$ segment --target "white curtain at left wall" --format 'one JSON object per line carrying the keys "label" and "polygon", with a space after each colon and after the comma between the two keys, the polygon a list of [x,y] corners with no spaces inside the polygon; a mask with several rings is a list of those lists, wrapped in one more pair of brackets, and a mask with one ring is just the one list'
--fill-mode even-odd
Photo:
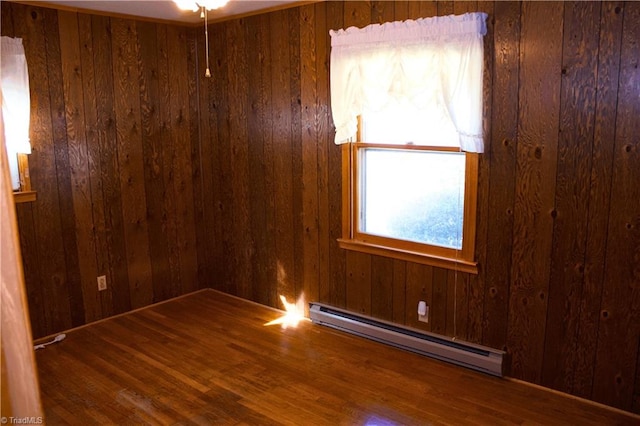
{"label": "white curtain at left wall", "polygon": [[12,189],[17,190],[20,186],[17,157],[17,153],[31,154],[31,147],[29,137],[30,113],[30,98],[28,69],[22,39],[2,36],[0,50],[0,87],[2,91],[2,113],[4,121],[5,142],[10,168]]}

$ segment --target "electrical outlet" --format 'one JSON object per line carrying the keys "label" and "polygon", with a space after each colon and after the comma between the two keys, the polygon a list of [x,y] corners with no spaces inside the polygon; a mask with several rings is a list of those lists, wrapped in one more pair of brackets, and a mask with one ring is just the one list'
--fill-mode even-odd
{"label": "electrical outlet", "polygon": [[104,275],[97,277],[98,290],[101,291],[103,291],[107,289],[107,285],[106,276]]}
{"label": "electrical outlet", "polygon": [[428,323],[429,308],[428,304],[424,301],[420,301],[418,305],[418,321]]}

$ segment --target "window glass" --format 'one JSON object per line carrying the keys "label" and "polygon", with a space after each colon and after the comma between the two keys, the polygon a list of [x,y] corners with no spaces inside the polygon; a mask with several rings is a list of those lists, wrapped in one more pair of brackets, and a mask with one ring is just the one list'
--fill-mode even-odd
{"label": "window glass", "polygon": [[465,153],[369,148],[361,149],[360,232],[381,236],[456,249],[462,249],[464,199],[465,163]]}

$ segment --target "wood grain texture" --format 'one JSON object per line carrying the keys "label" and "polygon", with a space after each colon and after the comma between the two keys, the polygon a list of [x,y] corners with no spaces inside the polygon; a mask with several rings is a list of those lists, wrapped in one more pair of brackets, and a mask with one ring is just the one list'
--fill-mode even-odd
{"label": "wood grain texture", "polygon": [[78,25],[83,88],[82,93],[84,101],[85,120],[86,124],[85,134],[87,149],[87,164],[88,180],[91,198],[91,210],[90,231],[95,253],[95,268],[94,275],[89,275],[87,281],[83,287],[92,298],[96,305],[93,309],[99,313],[99,318],[103,318],[109,315],[109,306],[105,313],[102,294],[96,294],[95,276],[106,275],[109,264],[108,246],[105,231],[106,225],[103,184],[102,180],[100,138],[98,110],[97,106],[98,100],[96,79],[95,58],[91,15],[83,14],[78,16]]}
{"label": "wood grain texture", "polygon": [[[193,237],[177,242],[177,232],[168,232],[176,219],[176,208],[171,209],[164,183],[174,171],[164,168],[162,151],[172,139],[167,125],[172,103],[180,99],[176,92],[183,91],[182,99],[189,99],[188,88],[183,85],[174,90],[175,100],[169,96],[168,57],[166,46],[166,26],[144,23],[138,35],[136,22],[2,2],[3,22],[24,21],[17,34],[9,25],[3,25],[2,34],[10,30],[24,39],[31,77],[33,153],[30,157],[32,182],[40,197],[30,210],[20,215],[20,228],[24,230],[23,244],[30,249],[24,263],[29,268],[27,288],[33,308],[32,325],[36,337],[46,335],[130,309],[139,306],[182,293],[183,289],[169,287],[179,282],[178,243],[191,264],[185,271],[196,270],[197,262],[190,247]],[[186,64],[186,39],[183,35],[171,61]],[[97,293],[97,275],[107,275],[108,291]],[[198,140],[192,128],[187,128],[179,145],[187,145],[186,140]],[[183,214],[193,215],[193,200],[180,201]],[[198,288],[198,277],[187,276],[186,292]],[[190,148],[182,159],[182,164],[191,164],[193,152]],[[192,183],[191,171],[187,169],[182,181]],[[173,245],[163,236],[175,236]],[[174,254],[167,263],[167,251]],[[186,66],[179,73],[187,73]]]}
{"label": "wood grain texture", "polygon": [[[393,277],[392,288],[392,321],[397,323],[404,324],[406,315],[407,306],[407,286],[406,282],[407,268],[407,262],[395,259],[393,261],[393,269],[392,273]],[[376,300],[374,303],[378,303]]]}
{"label": "wood grain texture", "polygon": [[[84,94],[90,95],[92,88],[89,83],[84,87],[85,81],[81,62],[80,39],[77,14],[60,11],[58,17],[60,32],[60,44],[64,99],[68,157],[68,162],[71,184],[70,193],[73,207],[75,239],[78,253],[80,281],[80,286],[85,314],[84,322],[91,322],[101,318],[101,305],[95,280],[98,275],[96,256],[86,256],[85,253],[96,253],[95,239],[93,233],[93,224],[91,184],[88,166],[88,151],[86,131],[93,124],[85,119],[89,114],[85,111]],[[95,95],[88,98],[95,99]]]}
{"label": "wood grain texture", "polygon": [[147,218],[149,234],[149,248],[150,256],[154,260],[151,265],[154,299],[162,300],[164,289],[171,289],[172,279],[169,246],[169,233],[164,232],[163,219],[164,195],[168,188],[164,184],[163,176],[165,172],[162,141],[160,137],[162,130],[163,120],[161,104],[162,97],[160,91],[161,84],[159,67],[157,25],[152,23],[138,23],[138,42],[140,46],[139,73],[140,90],[141,136],[144,158],[144,168],[145,194],[147,201]]}
{"label": "wood grain texture", "polygon": [[443,335],[447,333],[447,313],[448,303],[447,305],[448,287],[447,270],[438,267],[434,267],[433,272],[432,293],[428,300],[431,300],[430,316],[429,321],[431,324],[431,331]]}
{"label": "wood grain texture", "polygon": [[[331,250],[336,241],[330,237],[332,218],[332,212],[330,208],[330,194],[332,183],[329,176],[329,153],[332,148],[336,149],[330,138],[331,119],[329,101],[329,63],[330,41],[329,34],[326,30],[328,26],[327,7],[325,3],[316,3],[314,13],[315,38],[314,42],[316,53],[316,90],[317,96],[315,100],[317,143],[317,165],[318,215],[317,219],[318,235],[318,300],[326,303],[331,300],[330,272],[331,268]],[[304,49],[300,53],[304,58]]]}
{"label": "wood grain texture", "polygon": [[406,2],[378,1],[371,1],[371,23],[377,23],[381,24],[387,22],[391,22],[400,18],[397,17],[401,14],[397,12],[398,8],[406,7]]}
{"label": "wood grain texture", "polygon": [[[638,336],[640,332],[640,203],[640,185],[640,144],[637,136],[640,129],[640,122],[636,119],[640,114],[640,105],[637,88],[640,83],[640,73],[638,66],[640,55],[640,3],[629,2],[625,4],[621,44],[621,53],[612,182],[610,196],[611,207],[608,226],[606,258],[607,272],[604,279],[596,367],[594,380],[598,385],[594,392],[595,399],[617,407],[631,408],[634,392],[636,363],[638,351]],[[626,256],[629,262],[619,262],[621,258]]]}
{"label": "wood grain texture", "polygon": [[542,375],[542,384],[566,392],[572,391],[573,371],[578,345],[576,339],[580,325],[580,303],[572,302],[581,300],[583,288],[586,250],[590,175],[594,129],[595,105],[598,39],[599,34],[584,28],[594,28],[600,17],[600,4],[594,2],[587,5],[565,4],[559,139],[558,144],[558,170],[556,174],[556,193],[553,244],[551,250],[551,267],[549,281],[554,284],[549,287],[547,321],[553,325],[545,334],[545,360]]}
{"label": "wood grain texture", "polygon": [[[383,423],[388,424],[484,425],[508,424],[630,425],[638,422],[636,417],[524,384],[488,376],[304,321],[296,328],[264,327],[264,323],[278,316],[280,312],[211,290],[204,291],[72,331],[64,342],[35,353],[42,380],[42,401],[48,424],[121,424],[125,423],[164,424],[308,424],[321,425]],[[73,366],[67,372],[58,367],[63,364]]]}
{"label": "wood grain texture", "polygon": [[251,254],[254,249],[250,234],[246,231],[250,228],[250,207],[248,195],[249,191],[249,172],[247,120],[248,73],[244,31],[242,27],[243,21],[233,21],[227,25],[225,38],[228,44],[228,54],[229,62],[227,68],[229,85],[228,89],[230,98],[228,116],[230,131],[230,183],[232,194],[233,218],[232,223],[233,247],[235,255],[230,266],[233,270],[233,283],[234,293],[246,298],[251,296],[252,269],[250,267]]}
{"label": "wood grain texture", "polygon": [[[269,62],[268,18],[264,15],[248,18],[246,27],[248,68],[255,71],[249,74],[248,89],[249,114],[247,123],[249,143],[249,179],[253,184],[249,185],[251,205],[251,231],[253,243],[253,249],[251,263],[262,266],[254,269],[255,280],[259,282],[275,282],[275,266],[272,261],[273,252],[275,248],[274,234],[273,204],[273,180],[268,173],[272,159],[270,138],[271,130],[267,114],[271,90],[271,79],[270,74],[263,65]],[[275,293],[271,286],[258,286],[252,285],[252,300],[268,305],[275,305]]]}
{"label": "wood grain texture", "polygon": [[151,273],[148,238],[148,224],[146,220],[146,197],[144,187],[142,136],[142,128],[139,96],[130,96],[139,93],[139,76],[137,28],[134,20],[112,20],[112,49],[114,81],[114,94],[116,113],[117,152],[119,164],[120,186],[122,197],[124,232],[126,244],[126,255],[130,287],[119,291],[129,291],[132,308],[143,306],[152,301],[151,286]]}
{"label": "wood grain texture", "polygon": [[[44,40],[47,54],[47,71],[49,75],[49,96],[55,106],[52,116],[53,147],[55,158],[55,170],[57,185],[61,232],[64,255],[65,280],[61,282],[65,289],[53,287],[53,297],[65,297],[65,292],[67,293],[71,322],[73,326],[84,323],[84,306],[82,302],[81,281],[79,262],[79,255],[75,230],[75,214],[72,197],[70,163],[66,131],[66,113],[65,108],[61,58],[60,37],[47,36],[58,32],[58,18],[57,11],[44,9],[41,13],[45,36]],[[67,312],[64,308],[61,312],[54,309],[55,315],[66,316]]]}
{"label": "wood grain texture", "polygon": [[[329,115],[327,130],[328,161],[329,195],[328,211],[332,218],[329,229],[330,259],[329,279],[330,291],[330,298],[329,303],[339,307],[346,307],[346,286],[340,282],[346,275],[346,256],[344,250],[339,248],[337,241],[342,235],[342,226],[341,215],[343,210],[342,199],[341,161],[342,161],[341,149],[334,144],[335,127]],[[327,2],[327,28],[337,30],[344,27],[344,2]],[[329,107],[330,92],[327,88],[327,102]],[[327,56],[330,56],[330,49],[327,49]],[[330,71],[330,63],[328,66]]]}
{"label": "wood grain texture", "polygon": [[32,186],[41,194],[34,210],[34,223],[35,237],[38,241],[37,252],[39,282],[27,283],[27,288],[31,285],[40,286],[44,301],[43,310],[45,329],[38,329],[32,324],[35,336],[48,334],[60,329],[72,327],[72,321],[69,300],[68,277],[66,267],[58,188],[56,170],[56,152],[54,142],[54,134],[60,135],[60,119],[64,127],[64,111],[51,106],[49,74],[59,77],[61,69],[47,63],[50,55],[53,63],[55,44],[55,38],[48,43],[48,39],[44,37],[46,20],[44,16],[45,10],[12,5],[13,21],[24,22],[16,30],[14,35],[23,39],[23,43],[29,66],[32,112],[30,132],[32,151],[30,158],[32,162],[31,172]]}
{"label": "wood grain texture", "polygon": [[301,110],[302,190],[302,210],[303,248],[302,255],[303,259],[302,292],[307,300],[319,300],[319,256],[320,252],[319,239],[319,157],[318,148],[320,136],[320,124],[321,118],[326,120],[326,116],[321,116],[316,101],[318,97],[318,55],[316,49],[316,19],[315,14],[316,10],[314,4],[299,8],[300,53],[305,51],[305,55],[300,55],[300,89]]}
{"label": "wood grain texture", "polygon": [[[210,25],[212,79],[204,78],[204,37],[202,30],[67,12],[60,21],[56,10],[2,1],[2,33],[23,37],[32,76],[32,182],[39,198],[30,208],[19,208],[19,218],[33,327],[37,337],[85,323],[85,315],[105,317],[198,288],[213,287],[276,307],[281,293],[291,301],[303,292],[328,304],[366,312],[401,323],[505,349],[513,356],[512,376],[551,386],[629,410],[638,410],[638,340],[636,298],[637,206],[636,108],[632,92],[637,74],[636,7],[634,3],[490,2],[354,2],[330,1]],[[468,275],[367,255],[352,256],[338,247],[343,215],[341,148],[335,145],[330,109],[330,29],[478,10],[490,13],[485,39],[484,126],[487,148],[479,163],[476,247],[479,275]],[[94,301],[86,278],[92,269],[113,284]],[[417,300],[428,300],[435,315],[430,323],[417,322]],[[139,395],[125,394],[122,401],[140,402]],[[64,82],[75,80],[83,85],[65,88]],[[91,203],[81,201],[88,186]],[[86,148],[75,146],[83,133]],[[85,117],[73,115],[80,104]],[[57,406],[54,411],[63,416],[66,408]],[[120,418],[110,410],[102,416]],[[68,42],[75,30],[80,38]]]}
{"label": "wood grain texture", "polygon": [[[478,157],[477,174],[476,209],[476,235],[481,237],[475,237],[475,259],[479,265],[486,265],[488,238],[490,181],[491,155],[483,155]],[[467,315],[465,319],[466,339],[475,342],[482,342],[482,334],[484,295],[486,291],[487,281],[486,269],[480,267],[477,274],[469,277],[468,287],[468,294],[469,300],[465,302],[469,309],[463,315]],[[483,137],[485,145],[484,151],[490,153],[492,144],[492,102],[494,66],[494,55],[484,53],[483,85]],[[488,36],[483,37],[483,46],[484,52],[494,52],[494,6],[493,2],[478,2],[477,11],[484,12],[491,18],[486,20]]]}
{"label": "wood grain texture", "polygon": [[[489,178],[490,192],[488,209],[491,213],[488,219],[486,241],[485,284],[483,302],[482,343],[494,347],[506,347],[506,340],[510,285],[515,190],[518,110],[516,97],[512,96],[518,89],[519,61],[520,16],[521,4],[512,2],[498,2],[495,6],[494,47],[494,66],[492,102],[490,159],[491,163]],[[470,303],[474,309],[474,313],[478,311],[474,297]]]}
{"label": "wood grain texture", "polygon": [[[213,92],[214,92],[215,106],[212,113],[216,114],[217,144],[217,155],[215,160],[219,193],[217,206],[218,208],[217,215],[220,228],[218,235],[221,256],[232,251],[232,238],[231,229],[233,214],[231,202],[231,181],[228,160],[231,156],[229,143],[230,137],[230,130],[228,120],[229,102],[228,93],[225,89],[228,85],[228,61],[219,58],[227,58],[227,46],[223,39],[220,35],[226,32],[225,24],[221,24],[213,30],[213,34],[218,34],[218,37],[213,37],[212,48],[214,53],[213,57],[218,58],[215,62],[215,66],[212,72],[216,79]],[[219,283],[214,288],[230,291],[233,272],[225,262],[221,267],[221,273],[218,279]]]}
{"label": "wood grain texture", "polygon": [[187,64],[187,46],[186,29],[173,26],[168,26],[167,31],[167,45],[170,108],[171,142],[174,148],[171,169],[173,176],[173,190],[175,195],[176,213],[177,250],[179,254],[181,285],[174,292],[172,296],[186,293],[197,289],[197,255],[195,234],[193,181],[192,164],[195,157],[194,148],[191,143],[190,132],[189,90],[186,76],[188,71]]}
{"label": "wood grain texture", "polygon": [[393,286],[394,288],[394,260],[392,259],[379,256],[371,256],[371,315],[375,317],[391,321],[393,317],[394,306],[398,304],[394,300]]}
{"label": "wood grain texture", "polygon": [[291,80],[290,49],[294,47],[287,44],[290,21],[290,16],[285,11],[270,15],[270,22],[271,74],[272,81],[271,92],[278,95],[273,97],[273,143],[274,161],[272,165],[273,169],[275,209],[275,237],[277,277],[277,294],[295,298],[295,274],[293,212],[291,208],[293,204],[293,144],[292,137]]}
{"label": "wood grain texture", "polygon": [[[406,300],[405,323],[408,326],[428,331],[432,331],[433,327],[433,308],[432,304],[433,296],[433,273],[434,267],[427,265],[416,264],[407,262],[406,267]],[[419,301],[425,301],[429,307],[428,322],[419,322],[417,311]]]}
{"label": "wood grain texture", "polygon": [[[29,321],[29,312],[21,261],[20,241],[13,194],[6,151],[0,154],[0,231],[3,237],[0,243],[0,248],[2,269],[0,273],[0,306],[1,312],[0,325],[2,329],[1,340],[0,359],[2,375],[2,421],[7,422],[7,416],[23,417],[32,416],[42,421],[42,410],[35,356],[32,346],[32,336]],[[4,119],[0,116],[0,144],[5,144]]]}
{"label": "wood grain texture", "polygon": [[512,356],[512,374],[536,383],[540,380],[543,358],[549,281],[550,249],[552,244],[555,177],[556,173],[558,136],[557,131],[560,102],[560,74],[561,68],[563,7],[562,3],[544,4],[531,2],[523,4],[520,51],[518,138],[514,225],[507,347]]}
{"label": "wood grain texture", "polygon": [[580,311],[580,327],[576,354],[573,393],[580,396],[588,397],[592,393],[596,355],[596,350],[601,310],[601,303],[605,266],[606,239],[610,204],[610,195],[614,151],[616,104],[619,74],[621,33],[623,17],[621,2],[603,4],[601,10],[598,64],[597,96],[594,129],[593,152],[591,168],[591,182],[589,198],[589,226],[586,246],[584,286]]}

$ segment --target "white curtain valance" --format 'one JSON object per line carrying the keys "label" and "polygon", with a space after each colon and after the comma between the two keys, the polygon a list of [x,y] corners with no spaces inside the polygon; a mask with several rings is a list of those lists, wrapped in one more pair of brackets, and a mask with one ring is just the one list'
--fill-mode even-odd
{"label": "white curtain valance", "polygon": [[336,132],[335,143],[340,144],[349,141],[357,133],[357,116],[366,111],[379,111],[392,100],[412,103],[416,108],[433,111],[433,107],[443,109],[443,116],[448,117],[457,131],[461,150],[473,152],[483,152],[482,121],[482,78],[484,59],[482,38],[486,33],[486,13],[468,13],[463,15],[439,17],[371,25],[361,29],[352,27],[345,30],[331,31],[331,105]]}
{"label": "white curtain valance", "polygon": [[2,36],[0,48],[0,88],[2,92],[2,112],[4,123],[5,141],[10,167],[13,188],[17,189],[19,185],[17,158],[18,153],[31,154],[31,148],[29,137],[30,113],[30,97],[28,69],[22,39]]}

